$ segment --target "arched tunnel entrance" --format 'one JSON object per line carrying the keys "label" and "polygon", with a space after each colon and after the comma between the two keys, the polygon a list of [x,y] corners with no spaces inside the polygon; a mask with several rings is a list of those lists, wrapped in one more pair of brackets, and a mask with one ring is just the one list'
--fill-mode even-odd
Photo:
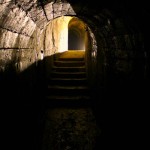
{"label": "arched tunnel entrance", "polygon": [[68,49],[71,50],[85,50],[85,38],[86,40],[85,36],[87,36],[86,33],[86,28],[87,28],[83,22],[84,21],[79,20],[79,19],[74,17],[74,18],[71,19],[68,25]]}

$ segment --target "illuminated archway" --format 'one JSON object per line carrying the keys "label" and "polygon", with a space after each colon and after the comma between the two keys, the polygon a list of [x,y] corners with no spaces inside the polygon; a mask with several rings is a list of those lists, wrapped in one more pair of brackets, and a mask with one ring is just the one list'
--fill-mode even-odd
{"label": "illuminated archway", "polygon": [[86,26],[83,21],[82,21],[76,17],[74,17],[69,21],[68,26],[68,50],[85,50],[85,37],[87,36],[86,33]]}
{"label": "illuminated archway", "polygon": [[63,52],[69,50],[85,50],[86,48],[87,39],[88,35],[87,25],[77,17],[65,16],[60,17],[55,19],[49,23],[47,25],[45,29],[46,32],[44,32],[45,34],[45,45],[43,49],[45,49],[45,51],[51,51],[51,53]]}

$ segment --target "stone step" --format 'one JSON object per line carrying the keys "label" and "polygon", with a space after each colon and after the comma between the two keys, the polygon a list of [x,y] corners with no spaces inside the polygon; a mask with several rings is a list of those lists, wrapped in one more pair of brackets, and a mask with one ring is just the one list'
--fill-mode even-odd
{"label": "stone step", "polygon": [[83,50],[77,50],[79,51],[75,50],[70,50],[63,52],[60,54],[59,55],[58,60],[63,60],[68,61],[72,60],[70,61],[84,61],[85,53],[85,51]]}
{"label": "stone step", "polygon": [[52,71],[51,74],[51,78],[86,78],[86,72],[64,72]]}
{"label": "stone step", "polygon": [[54,61],[54,66],[59,67],[78,67],[85,66],[85,62],[83,61]]}
{"label": "stone step", "polygon": [[76,108],[82,107],[91,106],[91,98],[89,96],[83,95],[74,95],[76,96],[69,95],[65,95],[67,96],[63,95],[63,96],[54,95],[52,96],[46,96],[46,106],[49,108],[50,107],[54,108],[55,107],[59,108],[58,107],[64,108],[67,107],[71,108],[72,107],[78,107]]}
{"label": "stone step", "polygon": [[89,88],[86,86],[67,86],[61,85],[63,86],[59,85],[55,85],[51,86],[53,85],[48,85],[47,94],[48,95],[70,95],[68,96],[73,95],[77,95],[75,96],[80,95],[88,95],[89,93]]}
{"label": "stone step", "polygon": [[52,69],[53,71],[64,72],[85,72],[86,70],[84,66],[82,67],[57,67],[53,66]]}
{"label": "stone step", "polygon": [[45,93],[47,101],[50,105],[53,103],[57,104],[58,105],[63,103],[68,104],[68,102],[74,102],[80,104],[81,101],[88,102],[86,101],[90,100],[90,90],[88,86],[85,64],[84,57],[85,52],[83,51],[68,51],[60,54],[59,54],[52,67],[52,71],[47,83],[48,84],[47,87],[46,93]]}
{"label": "stone step", "polygon": [[68,96],[62,96],[54,95],[52,96],[46,96],[46,99],[53,100],[70,100],[68,101],[73,100],[88,100],[91,98],[89,96],[83,95],[72,96],[66,95]]}
{"label": "stone step", "polygon": [[51,85],[56,85],[54,84],[61,85],[87,85],[87,78],[51,78],[48,83]]}
{"label": "stone step", "polygon": [[88,89],[88,87],[86,86],[65,86],[55,85],[51,86],[53,85],[48,85],[48,89],[53,89],[51,88],[56,89],[62,89],[73,90],[77,90]]}
{"label": "stone step", "polygon": [[57,60],[62,61],[84,61],[84,58],[64,58],[62,57],[61,59],[61,57]]}

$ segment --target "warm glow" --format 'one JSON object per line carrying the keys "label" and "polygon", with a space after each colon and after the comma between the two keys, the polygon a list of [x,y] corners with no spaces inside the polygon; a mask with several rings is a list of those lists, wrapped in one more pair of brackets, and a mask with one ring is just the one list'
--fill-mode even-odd
{"label": "warm glow", "polygon": [[68,50],[68,25],[69,21],[73,18],[71,17],[63,17],[59,18],[60,20],[60,27],[59,25],[60,31],[58,32],[60,35],[60,36],[58,48],[59,52],[62,52]]}
{"label": "warm glow", "polygon": [[51,52],[47,55],[51,55],[55,53],[58,53],[70,50],[85,50],[85,45],[87,33],[85,22],[84,24],[79,18],[75,17],[67,16],[63,16],[56,19],[55,19],[48,24],[45,30],[45,43],[44,48],[46,52]]}
{"label": "warm glow", "polygon": [[68,50],[68,25],[69,21],[73,18],[68,16],[67,17],[63,16],[64,17],[60,17],[56,19],[55,19],[47,25],[46,34],[46,48],[51,50],[54,51],[56,52],[54,53],[66,51]]}

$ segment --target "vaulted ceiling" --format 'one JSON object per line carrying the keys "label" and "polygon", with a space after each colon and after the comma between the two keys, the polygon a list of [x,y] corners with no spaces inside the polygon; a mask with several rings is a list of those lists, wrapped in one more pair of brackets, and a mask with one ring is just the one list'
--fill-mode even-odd
{"label": "vaulted ceiling", "polygon": [[27,26],[34,23],[38,28],[42,29],[47,23],[55,18],[65,15],[74,15],[99,23],[104,24],[107,17],[108,18],[112,19],[116,16],[115,15],[123,17],[129,20],[130,18],[134,17],[134,21],[143,20],[143,16],[145,15],[149,15],[148,9],[148,5],[145,4],[147,3],[141,2],[143,3],[139,2],[134,3],[130,1],[126,0],[120,1],[114,0],[116,1],[107,1],[109,0],[101,1],[97,1],[99,2],[89,0],[83,1],[85,0],[1,0],[0,3],[0,23],[1,27],[10,28],[11,30],[11,26],[17,32],[30,35],[31,30],[26,33],[26,31],[22,31],[22,27],[25,25]]}

